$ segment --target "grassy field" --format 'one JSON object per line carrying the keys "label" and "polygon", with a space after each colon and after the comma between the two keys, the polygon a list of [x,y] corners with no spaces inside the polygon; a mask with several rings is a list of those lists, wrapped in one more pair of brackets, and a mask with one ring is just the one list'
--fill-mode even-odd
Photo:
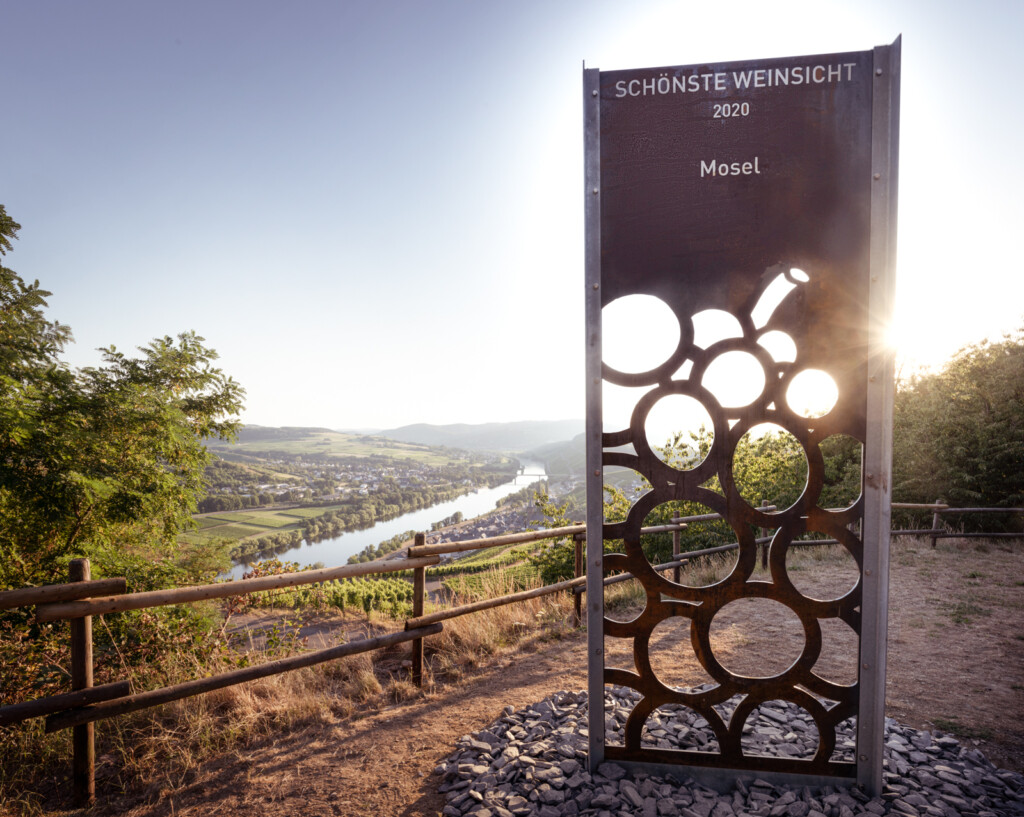
{"label": "grassy field", "polygon": [[237,541],[250,536],[296,528],[300,528],[306,520],[317,517],[346,506],[336,504],[332,505],[302,508],[290,508],[277,510],[269,509],[264,510],[250,509],[217,513],[195,517],[198,528],[183,534],[178,538],[183,541],[195,544],[206,542],[216,538],[226,538]]}
{"label": "grassy field", "polygon": [[244,430],[236,444],[207,443],[220,456],[230,459],[232,454],[244,454],[261,452],[309,456],[334,456],[369,457],[374,455],[404,460],[412,460],[434,466],[443,466],[454,459],[451,455],[438,449],[419,444],[399,442],[383,438],[349,434],[326,430],[310,430],[300,429],[289,435],[249,439]]}
{"label": "grassy field", "polygon": [[246,512],[240,513],[230,521],[255,525],[266,528],[279,529],[294,524],[295,520],[295,515],[291,513],[268,511],[257,511],[253,512]]}
{"label": "grassy field", "polygon": [[320,516],[331,510],[336,510],[345,506],[337,505],[306,508],[296,508],[279,511],[278,515],[285,518],[291,517],[295,519],[303,520]]}

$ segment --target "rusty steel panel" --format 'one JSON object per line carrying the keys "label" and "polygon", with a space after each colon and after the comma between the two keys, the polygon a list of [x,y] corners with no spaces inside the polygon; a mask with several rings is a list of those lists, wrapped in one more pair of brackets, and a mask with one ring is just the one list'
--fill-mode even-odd
{"label": "rusty steel panel", "polygon": [[[603,571],[629,571],[643,582],[647,600],[641,615],[627,623],[604,616],[601,639],[632,642],[632,666],[605,666],[605,659],[591,656],[591,668],[599,667],[603,683],[627,686],[641,695],[626,721],[622,746],[607,745],[602,714],[591,714],[591,748],[609,759],[850,778],[856,775],[856,763],[834,759],[837,724],[858,714],[858,684],[826,680],[815,670],[822,653],[822,620],[836,618],[860,637],[864,556],[861,538],[865,496],[839,512],[818,504],[825,481],[821,441],[840,433],[864,445],[868,434],[869,314],[871,232],[873,51],[756,61],[600,72],[587,120],[600,134],[588,139],[588,156],[599,156],[599,173],[588,174],[586,196],[599,200],[599,214],[588,218],[588,235],[599,237],[600,260],[588,261],[588,298],[599,292],[601,308],[629,294],[655,296],[668,306],[679,325],[679,343],[647,371],[620,371],[605,363],[588,366],[588,427],[600,422],[599,380],[641,391],[627,427],[603,430],[599,455],[588,455],[588,504],[599,494],[605,466],[630,468],[651,484],[622,522],[601,524],[602,540],[621,540],[622,552],[603,556]],[[649,512],[666,502],[695,501],[722,515],[740,543],[738,559],[728,575],[708,587],[690,587],[654,571],[642,548],[640,530]],[[730,602],[751,598],[771,600],[787,608],[803,627],[804,647],[792,666],[771,677],[747,677],[724,667],[711,646],[711,621]],[[793,434],[807,457],[807,482],[799,499],[789,508],[769,512],[741,497],[732,470],[734,450],[746,431],[770,422]],[[711,418],[713,442],[703,461],[690,468],[675,467],[659,458],[645,431],[648,415],[660,399],[681,394],[700,402]],[[748,715],[769,701],[786,701],[805,710],[817,726],[820,745],[812,758],[746,755],[740,743]],[[815,599],[797,589],[786,568],[791,542],[810,533],[840,541],[861,574],[854,586],[837,598]],[[675,688],[657,675],[648,650],[655,626],[673,617],[688,625],[695,659],[714,682],[711,688]],[[706,719],[719,751],[657,748],[643,741],[645,724],[656,708],[681,705]],[[744,351],[761,366],[765,384],[758,396],[740,407],[725,406],[702,382],[709,367],[725,353]],[[793,410],[785,395],[794,378],[808,369],[828,373],[838,389],[838,401],[825,415],[809,418]],[[701,348],[695,341],[693,315],[711,309],[727,312],[737,320],[740,332]],[[796,348],[795,360],[777,359],[758,341],[769,332],[787,334]],[[759,549],[754,537],[764,527],[775,531],[768,552],[768,579],[753,580]],[[754,313],[772,283],[790,290],[767,319]],[[588,313],[588,344],[601,343],[601,320]],[[634,342],[644,344],[647,327],[637,326]],[[731,700],[737,708],[724,716],[720,705]]]}

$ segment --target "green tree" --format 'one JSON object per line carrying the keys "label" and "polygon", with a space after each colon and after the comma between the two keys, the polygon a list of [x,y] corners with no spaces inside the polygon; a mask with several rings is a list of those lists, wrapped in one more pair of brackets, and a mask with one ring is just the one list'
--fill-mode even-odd
{"label": "green tree", "polygon": [[[542,544],[530,558],[531,564],[538,568],[543,582],[554,583],[573,576],[574,570],[574,547],[571,537],[562,537]],[[575,505],[572,496],[557,504],[543,488],[535,492],[534,503],[544,516],[543,522],[533,527],[540,529],[566,527],[578,524],[569,517]]]}
{"label": "green tree", "polygon": [[[1024,326],[994,342],[986,341],[963,348],[938,371],[919,375],[901,384],[896,396],[894,428],[894,500],[928,502],[940,497],[958,506],[1017,507],[1024,505]],[[990,515],[983,524],[988,529],[995,520]]]}
{"label": "green tree", "polygon": [[[148,555],[169,556],[176,552],[176,534],[189,524],[199,498],[204,494],[203,471],[212,458],[202,441],[213,436],[230,439],[237,433],[243,389],[212,364],[218,356],[193,332],[157,339],[140,350],[140,357],[128,357],[112,347],[103,350],[103,365],[73,370],[59,356],[72,337],[68,328],[45,317],[47,291],[0,266],[0,587],[59,580],[58,569],[68,557],[144,547]],[[0,206],[0,254],[9,250],[19,228]]]}
{"label": "green tree", "polygon": [[[0,435],[0,444],[22,441],[28,436],[34,423],[33,400],[52,383],[64,380],[68,375],[58,359],[64,347],[72,338],[69,328],[46,319],[42,313],[47,298],[51,293],[41,288],[38,281],[28,285],[12,270],[0,264]],[[0,259],[12,248],[12,240],[16,239],[20,226],[6,212],[4,206],[0,204]]]}

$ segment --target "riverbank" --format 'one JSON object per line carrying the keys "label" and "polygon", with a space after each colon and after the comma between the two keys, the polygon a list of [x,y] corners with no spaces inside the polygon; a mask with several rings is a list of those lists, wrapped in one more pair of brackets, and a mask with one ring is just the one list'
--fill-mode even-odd
{"label": "riverbank", "polygon": [[[436,522],[458,513],[471,522],[485,514],[498,510],[496,505],[499,501],[544,479],[546,474],[542,463],[522,461],[523,470],[511,480],[490,488],[480,488],[453,499],[378,522],[360,530],[346,532],[311,544],[300,536],[298,541],[276,550],[272,555],[286,561],[296,561],[303,565],[319,564],[325,567],[339,566],[348,563],[349,557],[409,530],[429,531]],[[239,579],[246,569],[246,564],[237,564],[227,575]],[[287,512],[293,514],[306,513],[307,509],[299,509]],[[492,522],[498,529],[507,522]]]}

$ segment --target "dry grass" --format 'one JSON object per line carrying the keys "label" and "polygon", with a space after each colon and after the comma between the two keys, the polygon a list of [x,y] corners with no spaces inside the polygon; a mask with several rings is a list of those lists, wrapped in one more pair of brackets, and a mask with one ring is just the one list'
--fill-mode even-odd
{"label": "dry grass", "polygon": [[[428,660],[425,667],[425,687],[430,688],[434,683],[455,680],[486,663],[488,658],[518,646],[530,636],[543,629],[545,637],[555,638],[567,629],[572,611],[572,599],[568,594],[558,593],[485,610],[446,621],[444,632],[427,642]],[[456,600],[460,604],[510,594],[524,589],[500,571],[483,573],[480,594]],[[537,582],[525,589],[542,586]]]}
{"label": "dry grass", "polygon": [[[413,684],[409,676],[406,645],[381,652],[362,654],[189,698],[153,709],[101,722],[97,729],[97,789],[111,794],[138,786],[144,781],[149,789],[174,792],[186,784],[205,760],[234,751],[247,743],[311,726],[325,726],[428,694],[439,685],[456,681],[486,665],[497,656],[537,637],[552,638],[567,630],[573,603],[563,593],[487,610],[448,621],[442,634],[427,641],[423,690]],[[21,768],[5,768],[0,776],[0,815],[41,815],[43,801],[67,795],[70,785],[70,731],[44,736],[41,719],[18,726],[3,738],[17,741],[22,750],[10,755],[22,758]],[[269,648],[264,628],[239,634],[236,643],[258,663],[302,650],[302,638],[277,638]],[[318,648],[399,629],[400,623],[371,614],[369,618],[348,616],[344,627],[319,640]],[[235,668],[229,664],[203,667],[186,654],[172,664],[167,684],[202,677]],[[484,575],[480,597],[488,598],[521,590],[500,572]]]}

